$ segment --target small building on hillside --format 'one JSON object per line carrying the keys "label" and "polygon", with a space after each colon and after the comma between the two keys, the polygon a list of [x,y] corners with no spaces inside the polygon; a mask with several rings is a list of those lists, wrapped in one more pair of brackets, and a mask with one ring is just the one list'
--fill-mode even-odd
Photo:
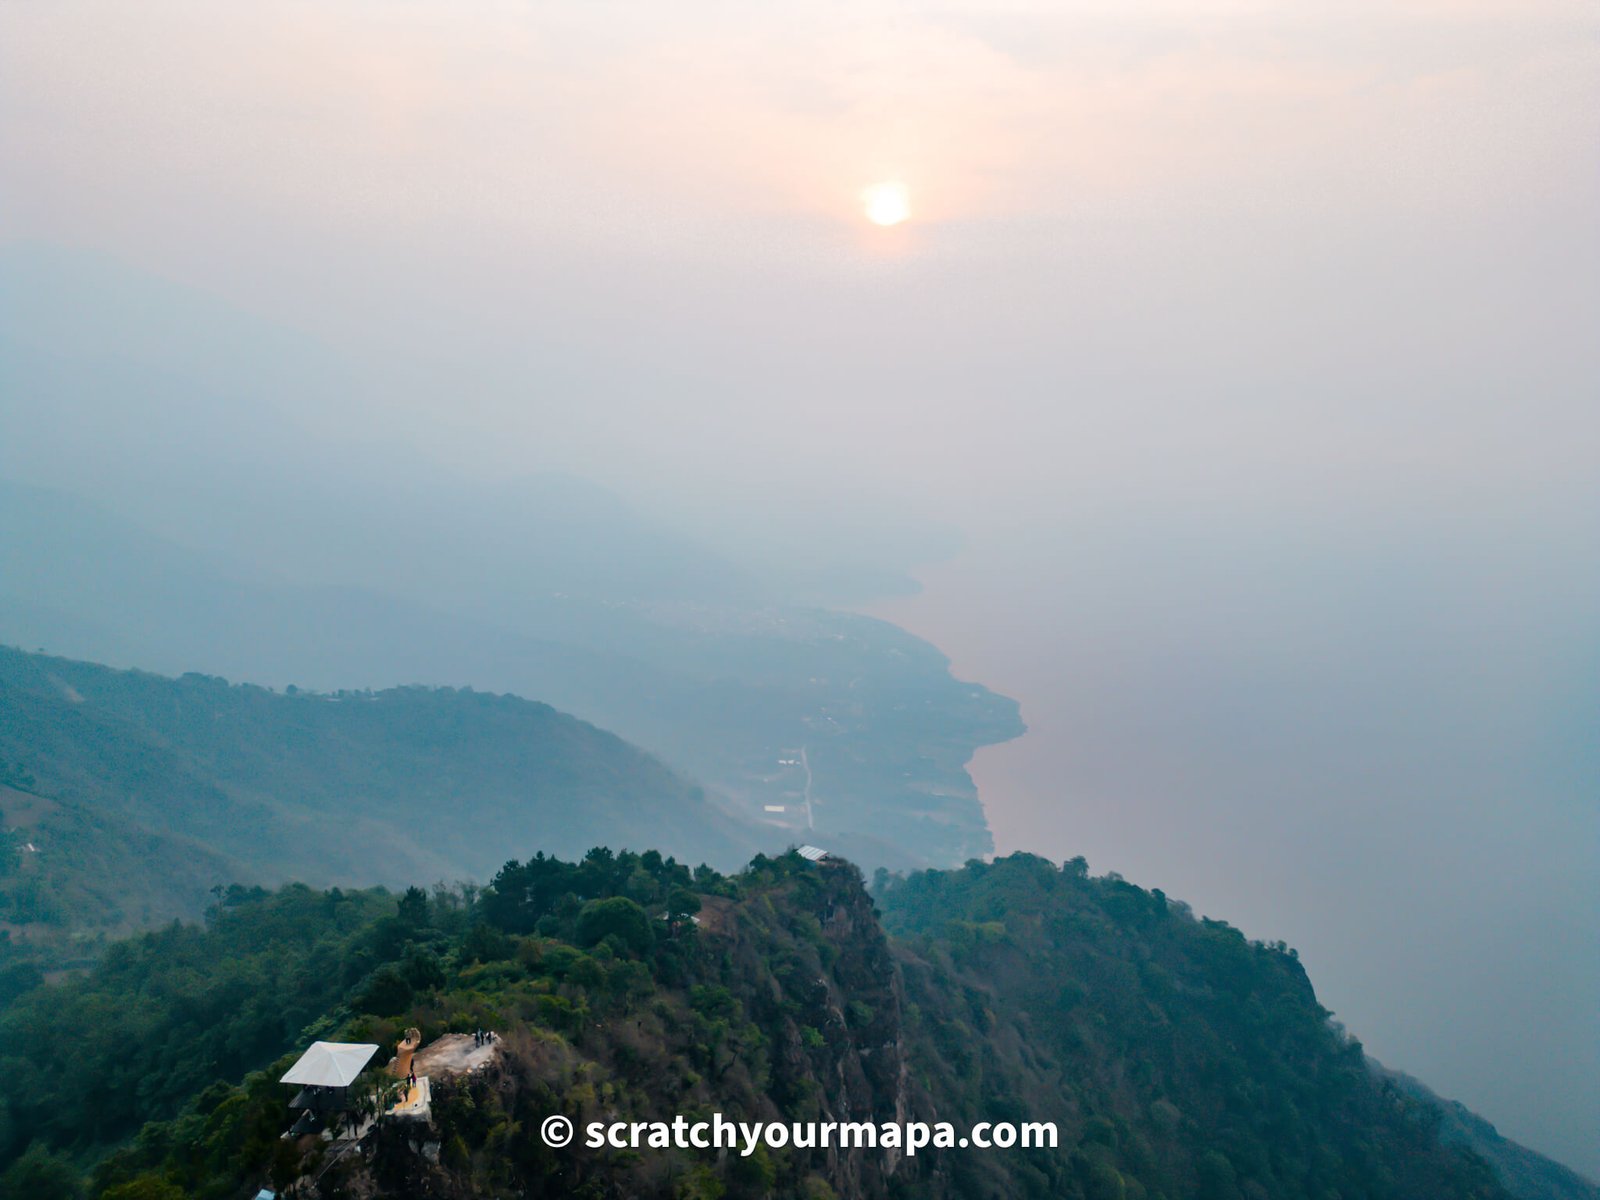
{"label": "small building on hillside", "polygon": [[376,1044],[352,1044],[317,1041],[313,1043],[279,1081],[299,1088],[289,1103],[290,1109],[300,1112],[290,1134],[319,1132],[329,1124],[329,1118],[349,1111],[355,1107],[355,1098],[351,1094],[351,1087],[379,1048]]}
{"label": "small building on hillside", "polygon": [[799,846],[796,852],[803,858],[812,862],[821,862],[829,858],[828,852],[818,847],[809,844]]}

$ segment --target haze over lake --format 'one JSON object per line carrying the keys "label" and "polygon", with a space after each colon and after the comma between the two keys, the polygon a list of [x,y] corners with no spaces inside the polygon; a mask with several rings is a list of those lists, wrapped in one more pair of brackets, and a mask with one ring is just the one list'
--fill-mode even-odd
{"label": "haze over lake", "polygon": [[1239,0],[976,4],[589,5],[286,3],[250,7],[70,0],[0,8],[0,479],[87,499],[183,548],[225,557],[288,588],[373,589],[482,616],[521,612],[495,566],[537,567],[526,534],[583,508],[529,484],[553,476],[603,485],[593,505],[648,516],[651,536],[575,549],[597,578],[634,568],[658,582],[701,554],[768,581],[784,599],[884,612],[952,655],[960,675],[1021,701],[1030,732],[973,763],[999,847],[1075,856],[1300,949],[1326,1003],[1389,1065],[1415,1072],[1534,1147],[1600,1177],[1600,961],[1593,932],[1600,914],[1600,266],[1600,70],[1592,5],[1571,0],[1358,0],[1286,7]]}
{"label": "haze over lake", "polygon": [[1472,1100],[1505,1134],[1535,1143],[1552,1132],[1551,1111],[1566,1112],[1569,1161],[1584,1164],[1585,1124],[1597,1107],[1593,1007],[1576,1001],[1600,988],[1593,938],[1596,746],[1582,707],[1594,701],[1593,582],[1570,564],[1541,574],[1494,542],[1317,546],[1320,562],[1304,552],[1309,530],[1277,527],[1244,545],[1238,522],[1212,531],[1183,520],[1126,531],[1114,542],[1080,525],[991,532],[950,563],[921,572],[928,593],[878,609],[951,653],[956,673],[1021,699],[1028,735],[978,752],[971,766],[1001,853],[1021,849],[1058,858],[1084,853],[1094,870],[1153,880],[1212,916],[1227,914],[1253,937],[1289,940],[1319,983],[1319,996],[1380,1060],[1428,1078],[1441,1093]]}

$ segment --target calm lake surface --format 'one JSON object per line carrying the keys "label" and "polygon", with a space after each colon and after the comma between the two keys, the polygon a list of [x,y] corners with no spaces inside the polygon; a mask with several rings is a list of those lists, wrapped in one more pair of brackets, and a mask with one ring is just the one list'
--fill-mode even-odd
{"label": "calm lake surface", "polygon": [[1504,655],[1472,652],[1479,625],[1520,636],[1506,613],[1453,610],[1437,590],[1404,588],[1391,564],[1332,572],[1308,559],[1264,579],[1250,562],[1186,562],[1179,547],[1081,547],[1034,530],[981,545],[919,573],[925,592],[872,610],[940,646],[958,675],[1018,699],[1030,731],[1016,741],[979,750],[971,765],[1000,854],[1024,849],[1058,861],[1082,853],[1096,874],[1114,870],[1266,940],[1282,939],[1298,949],[1321,999],[1385,1064],[1406,1070],[1494,1121],[1503,1133],[1593,1173],[1580,1115],[1597,1111],[1600,1064],[1592,1006],[1600,981],[1592,940],[1595,810],[1561,738],[1536,720],[1553,676],[1535,671],[1534,631]]}

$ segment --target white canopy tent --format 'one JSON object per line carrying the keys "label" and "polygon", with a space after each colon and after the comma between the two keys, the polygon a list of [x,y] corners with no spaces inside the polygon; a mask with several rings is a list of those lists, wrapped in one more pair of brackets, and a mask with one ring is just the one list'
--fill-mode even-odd
{"label": "white canopy tent", "polygon": [[316,1041],[309,1048],[281,1079],[281,1083],[305,1086],[348,1087],[357,1077],[379,1048],[376,1044],[351,1044]]}

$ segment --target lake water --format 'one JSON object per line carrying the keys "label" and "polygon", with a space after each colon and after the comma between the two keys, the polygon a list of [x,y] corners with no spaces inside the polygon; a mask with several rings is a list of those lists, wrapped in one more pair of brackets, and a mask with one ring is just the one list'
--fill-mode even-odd
{"label": "lake water", "polygon": [[1600,1169],[1582,1114],[1600,1111],[1593,1000],[1600,995],[1600,964],[1593,952],[1595,806],[1582,785],[1576,731],[1550,727],[1550,696],[1585,685],[1558,653],[1561,632],[1515,596],[1432,578],[1406,564],[1288,560],[1269,574],[1262,555],[1187,560],[1181,547],[1084,547],[1034,531],[973,546],[956,559],[921,572],[924,593],[874,610],[944,649],[956,674],[1018,699],[1030,732],[1012,742],[979,750],[971,765],[1000,854],[1022,849],[1059,861],[1082,853],[1096,874],[1114,870],[1266,940],[1283,939],[1298,949],[1321,999],[1384,1063],[1410,1072],[1497,1123],[1502,1132],[1590,1173]]}

